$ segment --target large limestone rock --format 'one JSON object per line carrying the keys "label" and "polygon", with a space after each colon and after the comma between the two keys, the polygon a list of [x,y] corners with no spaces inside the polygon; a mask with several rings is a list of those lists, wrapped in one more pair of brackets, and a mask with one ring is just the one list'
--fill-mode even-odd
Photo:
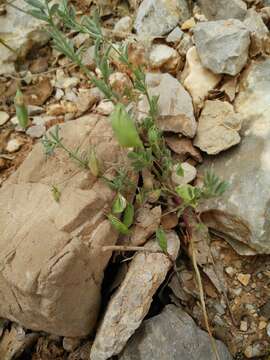
{"label": "large limestone rock", "polygon": [[218,100],[210,101],[206,101],[206,102],[199,119],[196,137],[193,144],[210,155],[217,154],[239,143],[241,139],[239,133],[238,133],[241,127],[241,116],[235,113],[233,107],[230,103]]}
{"label": "large limestone rock", "polygon": [[229,182],[230,186],[224,196],[207,204],[207,210],[203,216],[204,220],[209,224],[211,228],[225,235],[238,252],[244,254],[251,254],[255,252],[270,254],[270,194],[269,190],[270,178],[270,105],[270,59],[266,58],[253,63],[243,75],[240,85],[240,91],[235,103],[236,109],[241,115],[243,119],[241,132],[242,138],[241,144],[227,152],[220,155],[212,160],[210,159],[202,166],[205,170],[212,166],[215,173]]}
{"label": "large limestone rock", "polygon": [[[172,262],[167,255],[160,252],[160,247],[155,239],[145,245],[154,252],[137,253],[130,264],[128,271],[120,287],[111,300],[109,304],[97,333],[90,355],[90,360],[106,360],[122,351],[126,343],[140,325],[144,318],[147,314],[151,304],[153,296],[166,277],[169,270],[172,266]],[[167,233],[168,253],[171,255],[172,259],[176,259],[180,245],[180,240],[174,231]]]}
{"label": "large limestone rock", "polygon": [[235,18],[241,20],[243,20],[245,16],[247,11],[247,7],[246,3],[242,0],[199,0],[198,2],[204,15],[210,20],[222,20]]}
{"label": "large limestone rock", "polygon": [[[21,324],[27,328],[46,331],[55,334],[73,337],[87,335],[94,327],[98,314],[100,302],[100,289],[103,278],[103,272],[112,253],[102,253],[101,246],[115,244],[117,236],[104,215],[104,209],[110,206],[114,194],[101,180],[96,178],[88,171],[80,168],[60,149],[56,150],[56,154],[49,158],[45,157],[42,144],[38,143],[24,162],[4,185],[0,192],[0,227],[1,231],[0,242],[0,317],[8,318]],[[90,115],[61,126],[60,134],[66,146],[74,149],[81,144],[80,151],[89,151],[90,147],[95,147],[98,158],[103,162],[104,170],[108,169],[108,163],[116,163],[120,158],[120,150],[112,135],[112,131],[108,119]],[[58,203],[52,196],[52,186],[56,186],[62,194]]]}
{"label": "large limestone rock", "polygon": [[[41,28],[44,26],[44,22],[33,18],[32,16],[20,11],[13,7],[7,5],[7,14],[0,17],[0,29],[1,39],[5,41],[8,45],[18,53],[16,54],[0,44],[0,75],[14,70],[14,65],[13,61],[17,59],[17,55],[22,56],[27,53],[28,50],[37,45],[42,46],[48,41],[49,37],[47,33]],[[27,10],[27,5],[25,1],[21,0],[16,0],[11,3],[20,9]]]}
{"label": "large limestone rock", "polygon": [[204,100],[207,96],[209,91],[213,89],[218,84],[222,77],[223,76],[219,74],[215,74],[209,70],[204,67],[201,62],[199,57],[195,46],[191,47],[186,54],[186,64],[183,72],[181,78],[184,86],[188,91],[192,97],[194,106],[199,109],[203,106]]}
{"label": "large limestone rock", "polygon": [[[159,116],[157,122],[158,126],[164,131],[168,131],[176,133],[180,133],[188,137],[193,138],[196,132],[197,124],[194,115],[192,100],[189,94],[178,80],[169,74],[160,74],[148,73],[146,76],[146,81],[150,96],[159,96],[158,103]],[[138,108],[138,116],[139,120],[144,119],[149,110],[149,105],[145,96],[139,103]]]}
{"label": "large limestone rock", "polygon": [[171,31],[179,22],[187,20],[191,16],[190,13],[187,1],[185,0],[143,0],[138,10],[137,15],[134,26],[137,32],[140,37],[159,36],[165,35]]}
{"label": "large limestone rock", "polygon": [[[178,308],[173,305],[167,305],[162,313],[144,322],[128,343],[119,360],[197,360],[215,360],[216,358],[211,346],[211,342],[208,334],[197,326],[192,318],[180,308]],[[219,354],[220,360],[232,360],[232,357],[223,343],[216,340],[217,349]]]}
{"label": "large limestone rock", "polygon": [[227,20],[211,21],[197,24],[194,30],[194,39],[198,54],[204,66],[216,74],[224,73],[233,76],[239,73],[245,65],[248,59],[248,53],[250,42],[250,35],[248,30],[241,21],[234,19]]}

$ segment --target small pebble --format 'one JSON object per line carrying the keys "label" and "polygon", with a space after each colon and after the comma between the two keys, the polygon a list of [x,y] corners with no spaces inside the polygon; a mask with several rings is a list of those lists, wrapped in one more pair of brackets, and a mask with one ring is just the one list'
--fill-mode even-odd
{"label": "small pebble", "polygon": [[3,111],[0,111],[0,126],[4,125],[8,120],[9,118],[9,114]]}
{"label": "small pebble", "polygon": [[111,114],[114,109],[114,105],[113,102],[104,100],[100,102],[96,109],[96,112],[99,114],[104,115],[106,116]]}
{"label": "small pebble", "polygon": [[23,143],[17,140],[19,139],[13,139],[9,140],[6,147],[6,151],[10,153],[16,152],[17,151],[21,148],[22,144]]}
{"label": "small pebble", "polygon": [[28,105],[27,109],[28,111],[28,115],[31,116],[38,115],[42,113],[43,111],[44,113],[44,109],[42,107],[34,105]]}
{"label": "small pebble", "polygon": [[226,267],[225,270],[225,272],[231,277],[235,274],[236,270],[232,267],[228,266],[230,267]]}
{"label": "small pebble", "polygon": [[248,329],[248,323],[245,321],[241,321],[240,326],[240,330],[244,332],[246,332]]}
{"label": "small pebble", "polygon": [[80,346],[81,340],[82,339],[78,338],[64,337],[63,340],[63,348],[68,352],[73,352],[74,350]]}
{"label": "small pebble", "polygon": [[54,95],[55,100],[59,101],[64,95],[64,91],[62,89],[58,88],[56,90],[55,97]]}
{"label": "small pebble", "polygon": [[267,324],[267,322],[265,321],[260,321],[259,324],[258,328],[259,326],[259,330],[262,330],[266,328]]}
{"label": "small pebble", "polygon": [[238,274],[237,278],[240,283],[245,286],[247,286],[249,284],[251,277],[251,275],[249,274],[245,274],[241,273],[239,274]]}
{"label": "small pebble", "polygon": [[127,16],[126,16],[122,18],[115,24],[114,29],[117,32],[130,32],[130,31],[132,28],[132,21],[131,17]]}
{"label": "small pebble", "polygon": [[178,27],[177,27],[167,36],[166,40],[168,43],[173,42],[171,43],[176,43],[180,42],[184,34],[184,32]]}
{"label": "small pebble", "polygon": [[185,162],[181,164],[181,165],[184,172],[184,175],[182,176],[177,175],[177,166],[176,164],[173,168],[172,175],[172,181],[177,185],[185,185],[191,182],[196,178],[197,172],[196,168],[188,163],[186,162]]}
{"label": "small pebble", "polygon": [[43,125],[35,125],[30,127],[29,127],[26,132],[26,134],[33,138],[38,138],[42,137],[45,133],[46,131],[46,127]]}
{"label": "small pebble", "polygon": [[183,31],[188,30],[189,30],[195,26],[196,24],[195,19],[193,18],[191,18],[187,20],[182,24],[181,28]]}

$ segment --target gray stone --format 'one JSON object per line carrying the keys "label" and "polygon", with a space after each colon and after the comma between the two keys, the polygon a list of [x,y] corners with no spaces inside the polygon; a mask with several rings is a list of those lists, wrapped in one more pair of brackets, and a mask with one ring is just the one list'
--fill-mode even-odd
{"label": "gray stone", "polygon": [[[160,251],[160,247],[155,239],[148,242],[145,247],[152,251],[150,252],[139,252],[134,256],[127,273],[120,287],[110,301],[105,313],[105,315],[98,330],[90,355],[90,360],[106,360],[122,351],[126,343],[140,325],[149,310],[153,296],[159,287],[165,279],[168,272],[172,266],[172,262],[169,257]],[[168,254],[175,260],[179,252],[180,240],[174,231],[166,233],[168,248]]]}
{"label": "gray stone", "polygon": [[[44,26],[44,22],[40,21],[25,13],[20,11],[13,7],[7,5],[7,14],[1,16],[1,39],[5,41],[9,46],[17,52],[16,54],[0,44],[0,75],[14,70],[14,62],[17,58],[18,55],[24,57],[29,50],[34,46],[43,46],[49,39],[49,35],[41,28]],[[12,4],[23,10],[27,10],[28,6],[24,0],[15,0]]]}
{"label": "gray stone", "polygon": [[[104,214],[105,208],[110,207],[115,195],[112,190],[88,171],[81,168],[61,149],[57,149],[54,156],[48,157],[44,155],[43,145],[39,142],[19,168],[9,178],[0,190],[0,203],[6,205],[0,207],[0,228],[3,229],[0,239],[0,316],[19,323],[28,329],[45,331],[57,335],[72,337],[86,336],[94,329],[98,315],[101,297],[100,293],[104,270],[111,256],[111,252],[102,252],[102,245],[114,245],[117,239],[117,235]],[[111,171],[110,161],[117,163],[122,157],[122,151],[113,136],[111,127],[107,118],[93,115],[88,116],[60,125],[60,134],[66,147],[74,149],[80,144],[80,151],[87,152],[91,148],[95,148],[98,159],[103,163],[105,174]],[[53,186],[61,193],[58,198],[54,197]]]}
{"label": "gray stone", "polygon": [[[119,359],[120,360],[181,360],[215,360],[216,356],[213,352],[209,335],[198,327],[190,316],[181,309],[173,305],[167,305],[162,313],[144,322],[132,338],[131,338]],[[232,357],[224,344],[220,341],[216,341],[217,349],[219,354],[220,360],[232,360]]]}
{"label": "gray stone", "polygon": [[228,74],[233,76],[239,73],[245,65],[248,59],[248,53],[250,42],[250,33],[240,20],[233,19],[228,20],[223,20],[206,22],[197,24],[194,30],[194,39],[198,54],[204,66],[215,73],[219,74],[222,73]]}
{"label": "gray stone", "polygon": [[33,138],[38,138],[42,137],[45,133],[46,131],[46,127],[43,125],[35,125],[30,127],[29,127],[26,132],[26,134]]}
{"label": "gray stone", "polygon": [[233,107],[230,103],[217,100],[211,101],[207,100],[200,116],[198,123],[197,133],[193,144],[210,155],[217,154],[239,143],[241,139],[239,133],[238,133],[241,127],[241,117],[235,113]]}
{"label": "gray stone", "polygon": [[191,15],[189,10],[188,5],[186,0],[143,0],[138,10],[137,15],[134,26],[137,32],[140,37],[159,36],[166,35],[180,22],[187,20]]}
{"label": "gray stone", "polygon": [[132,18],[130,16],[126,16],[122,18],[115,24],[114,29],[114,31],[119,32],[127,32],[127,33],[131,31],[132,27]]}
{"label": "gray stone", "polygon": [[261,253],[270,254],[270,195],[269,191],[270,177],[270,120],[270,59],[266,58],[252,63],[243,75],[240,84],[240,91],[235,102],[236,111],[242,116],[241,144],[225,153],[220,154],[217,158],[211,159],[204,163],[203,170],[213,167],[213,171],[223,179],[229,181],[229,188],[223,197],[210,201],[206,206],[203,218],[211,228],[223,234],[240,254],[248,254]]}
{"label": "gray stone", "polygon": [[236,19],[243,20],[246,14],[247,10],[247,6],[245,2],[241,0],[199,0],[198,2],[204,15],[210,20],[222,20],[235,18]]}
{"label": "gray stone", "polygon": [[180,42],[180,41],[182,38],[184,34],[184,32],[180,29],[181,28],[177,26],[174,30],[170,32],[166,38],[166,40],[168,43],[173,42],[171,43],[176,43]]}
{"label": "gray stone", "polygon": [[[146,76],[146,80],[149,90],[151,96],[155,95],[159,96],[158,105],[159,116],[157,120],[158,127],[164,131],[168,131],[176,133],[181,133],[188,137],[193,138],[196,132],[197,124],[194,115],[192,100],[188,92],[184,88],[179,81],[169,74],[160,74],[148,73]],[[138,106],[139,120],[145,117],[149,109],[149,106],[146,97],[143,97]]]}

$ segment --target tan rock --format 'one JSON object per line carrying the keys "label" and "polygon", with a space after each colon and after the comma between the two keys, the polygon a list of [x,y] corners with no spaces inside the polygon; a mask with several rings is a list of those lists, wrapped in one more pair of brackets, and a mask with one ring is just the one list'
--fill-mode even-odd
{"label": "tan rock", "polygon": [[239,143],[241,139],[238,132],[241,127],[241,117],[235,113],[232,105],[227,102],[223,102],[219,100],[207,101],[199,119],[197,133],[194,141],[194,145],[200,148],[200,149],[208,154],[213,155],[225,150]]}
{"label": "tan rock", "polygon": [[222,77],[220,74],[215,74],[209,70],[204,67],[201,62],[199,57],[195,46],[194,46],[188,50],[186,57],[186,64],[182,74],[181,80],[183,81],[183,84],[190,94],[193,100],[193,103],[195,107],[200,109],[203,105],[204,101],[207,96],[209,91],[213,89],[218,84]]}
{"label": "tan rock", "polygon": [[148,207],[143,207],[139,208],[136,214],[135,223],[132,229],[131,242],[134,245],[143,245],[149,238],[149,237],[153,235],[159,226],[161,221],[161,207],[157,206],[152,209]]}
{"label": "tan rock", "polygon": [[251,275],[249,274],[245,274],[241,273],[239,274],[238,274],[237,278],[240,283],[245,286],[247,286],[249,284],[251,277]]}
{"label": "tan rock", "polygon": [[[85,336],[94,328],[98,314],[100,302],[100,291],[104,270],[112,253],[100,251],[103,245],[112,245],[116,242],[117,236],[104,214],[104,209],[110,206],[115,194],[103,182],[92,175],[89,171],[81,169],[62,149],[57,149],[55,155],[48,157],[44,156],[43,144],[38,143],[21,166],[4,184],[0,191],[0,203],[6,205],[0,207],[0,227],[2,231],[0,241],[0,316],[20,323],[27,328],[70,337]],[[89,151],[90,146],[95,148],[97,156],[103,164],[105,173],[109,171],[109,163],[119,163],[122,159],[119,146],[114,138],[107,118],[92,115],[61,125],[60,134],[66,147],[74,149],[80,144],[80,151]],[[61,191],[60,201],[56,202],[51,192],[53,184]]]}
{"label": "tan rock", "polygon": [[176,72],[179,67],[181,61],[180,56],[176,50],[171,47],[167,45],[162,44],[158,44],[153,46],[150,52],[149,57],[149,62],[152,69],[159,69],[164,72]]}
{"label": "tan rock", "polygon": [[[166,255],[161,253],[147,252],[143,253],[137,253],[130,264],[127,274],[119,289],[110,301],[94,342],[90,356],[90,360],[104,360],[108,359],[112,356],[120,353],[128,340],[140,325],[149,310],[153,296],[165,278],[172,265],[172,263]],[[175,232],[167,232],[168,251],[174,260],[176,258],[179,250],[180,242],[178,237]],[[159,245],[155,239],[146,244],[147,249],[160,251]]]}
{"label": "tan rock", "polygon": [[9,114],[3,111],[0,111],[0,126],[4,125],[8,120],[9,118]]}

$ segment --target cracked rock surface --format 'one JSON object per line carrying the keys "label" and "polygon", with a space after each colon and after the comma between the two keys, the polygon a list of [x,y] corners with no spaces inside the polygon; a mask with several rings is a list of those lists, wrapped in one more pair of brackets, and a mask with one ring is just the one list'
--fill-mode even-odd
{"label": "cracked rock surface", "polygon": [[[101,246],[115,244],[117,236],[103,213],[106,206],[111,203],[114,193],[102,181],[98,180],[87,171],[81,170],[76,163],[72,162],[63,151],[56,151],[56,156],[45,158],[41,142],[33,148],[29,156],[19,168],[9,179],[0,190],[0,203],[5,205],[0,207],[0,227],[3,231],[0,240],[0,316],[11,319],[30,329],[46,331],[55,334],[73,337],[88,335],[95,325],[100,303],[100,288],[103,277],[103,272],[110,258],[111,252],[102,253]],[[75,121],[62,125],[60,131],[66,145],[72,147],[76,144],[82,144],[81,151],[86,150],[95,145],[97,155],[104,161],[117,161],[120,150],[112,135],[112,130],[106,118],[89,115]],[[50,190],[54,184],[61,192],[60,202],[55,202]],[[101,142],[101,137],[107,140]]]}

